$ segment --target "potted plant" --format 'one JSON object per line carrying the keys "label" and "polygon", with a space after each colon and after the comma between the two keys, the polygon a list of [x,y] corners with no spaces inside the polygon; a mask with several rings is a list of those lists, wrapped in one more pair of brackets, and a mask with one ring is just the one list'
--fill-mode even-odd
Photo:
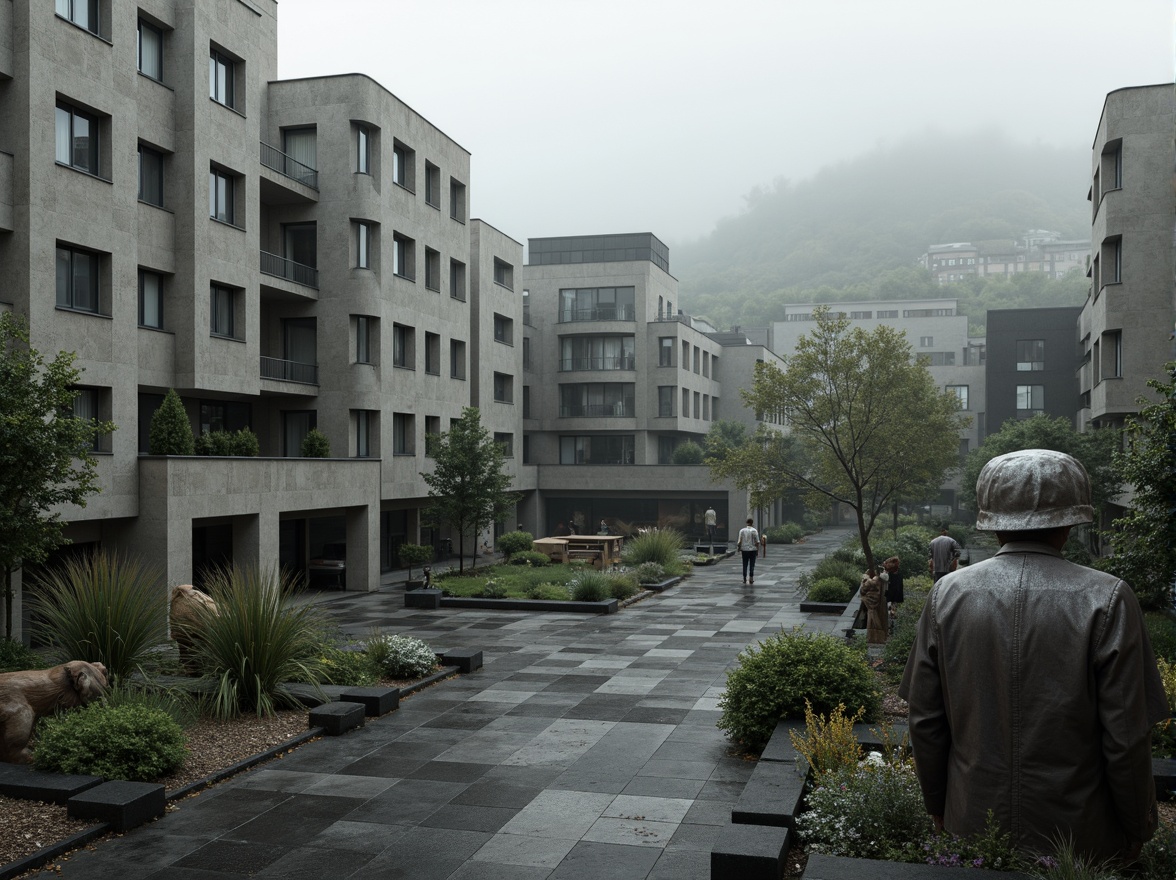
{"label": "potted plant", "polygon": [[417,565],[424,565],[432,561],[434,557],[433,547],[424,545],[406,543],[401,545],[398,551],[399,561],[408,568],[408,578],[406,582],[406,590],[420,589],[424,582],[412,579],[412,568]]}

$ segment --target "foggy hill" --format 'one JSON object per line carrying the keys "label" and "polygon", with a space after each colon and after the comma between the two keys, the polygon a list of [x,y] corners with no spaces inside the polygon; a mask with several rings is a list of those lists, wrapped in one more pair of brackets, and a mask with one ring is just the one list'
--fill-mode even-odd
{"label": "foggy hill", "polygon": [[894,146],[877,148],[855,159],[826,167],[811,178],[794,183],[781,179],[748,195],[745,211],[720,221],[709,237],[673,247],[671,269],[680,282],[683,309],[724,326],[734,323],[752,324],[773,319],[780,303],[793,302],[960,295],[969,314],[983,321],[984,286],[991,288],[1003,307],[1014,307],[1026,299],[1037,305],[1080,304],[1086,288],[1085,278],[1051,282],[970,284],[969,290],[937,288],[915,262],[931,243],[1015,239],[1029,229],[1054,229],[1070,240],[1089,238],[1088,182],[1090,153],[1084,144],[1068,149],[1014,143],[999,133],[988,131],[962,136],[928,133]]}

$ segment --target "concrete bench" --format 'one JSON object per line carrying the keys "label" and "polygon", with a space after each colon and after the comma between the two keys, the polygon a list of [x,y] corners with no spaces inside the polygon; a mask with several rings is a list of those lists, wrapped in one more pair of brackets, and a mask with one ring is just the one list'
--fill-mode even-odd
{"label": "concrete bench", "polygon": [[711,851],[711,880],[778,880],[783,876],[786,856],[789,848],[790,828],[732,824],[722,829]]}

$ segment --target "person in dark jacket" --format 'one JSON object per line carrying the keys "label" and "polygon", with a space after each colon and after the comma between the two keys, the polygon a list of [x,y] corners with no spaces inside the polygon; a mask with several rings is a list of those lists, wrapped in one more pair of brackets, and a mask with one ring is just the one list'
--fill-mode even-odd
{"label": "person in dark jacket", "polygon": [[892,616],[897,613],[897,606],[904,601],[904,583],[900,568],[901,562],[899,557],[893,556],[883,561],[883,568],[887,575],[886,594]]}

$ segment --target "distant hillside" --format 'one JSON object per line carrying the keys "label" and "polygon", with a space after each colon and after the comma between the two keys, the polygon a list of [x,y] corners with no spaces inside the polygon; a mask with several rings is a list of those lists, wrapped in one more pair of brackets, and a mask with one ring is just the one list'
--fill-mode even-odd
{"label": "distant hillside", "polygon": [[[795,183],[783,180],[749,194],[744,212],[721,220],[711,235],[694,243],[676,245],[671,253],[671,270],[680,282],[683,309],[722,325],[760,323],[785,302],[819,301],[941,295],[949,290],[933,286],[925,272],[915,270],[915,261],[933,243],[1017,238],[1028,229],[1055,229],[1065,238],[1086,239],[1089,235],[1088,183],[1089,149],[1077,146],[1069,150],[1013,143],[1001,135],[985,131],[968,137],[929,134],[826,168],[812,178]],[[1004,308],[1021,305],[1020,288],[1031,298],[1025,305],[1081,304],[1087,286],[1083,277],[1027,285],[990,284]],[[984,284],[951,293],[969,301],[969,313],[982,321]]]}

